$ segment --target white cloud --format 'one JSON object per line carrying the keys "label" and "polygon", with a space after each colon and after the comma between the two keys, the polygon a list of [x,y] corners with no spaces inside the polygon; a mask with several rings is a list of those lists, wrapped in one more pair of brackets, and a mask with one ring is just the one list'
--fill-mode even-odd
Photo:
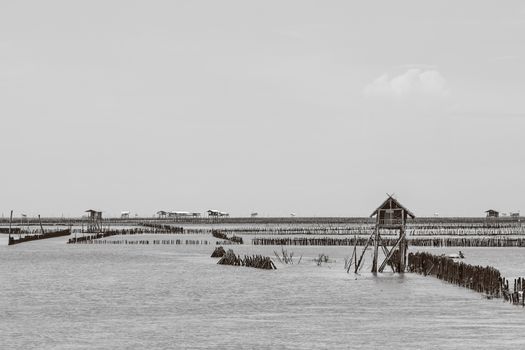
{"label": "white cloud", "polygon": [[365,87],[364,92],[365,96],[370,97],[376,96],[402,99],[414,97],[444,97],[448,95],[447,83],[445,78],[436,70],[432,69],[410,68],[404,73],[391,78],[388,74],[384,74]]}

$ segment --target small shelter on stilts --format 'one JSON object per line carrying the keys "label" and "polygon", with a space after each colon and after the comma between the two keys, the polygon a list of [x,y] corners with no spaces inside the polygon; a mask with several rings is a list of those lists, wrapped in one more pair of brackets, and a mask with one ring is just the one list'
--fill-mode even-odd
{"label": "small shelter on stilts", "polygon": [[[355,266],[355,272],[357,273],[367,248],[371,243],[373,246],[373,255],[372,268],[371,272],[375,273],[383,271],[388,263],[394,272],[404,272],[405,270],[407,251],[408,245],[406,237],[406,222],[408,217],[415,218],[413,213],[398,202],[392,195],[388,195],[388,198],[369,216],[377,218],[374,230],[365,245],[357,264]],[[387,247],[380,234],[382,230],[394,230],[399,232],[399,236],[392,248]],[[379,266],[378,263],[379,249],[381,248],[385,256],[385,258]]]}
{"label": "small shelter on stilts", "polygon": [[85,212],[89,214],[88,215],[87,220],[88,218],[87,227],[87,232],[100,232],[102,229],[102,212],[96,210],[90,209]]}

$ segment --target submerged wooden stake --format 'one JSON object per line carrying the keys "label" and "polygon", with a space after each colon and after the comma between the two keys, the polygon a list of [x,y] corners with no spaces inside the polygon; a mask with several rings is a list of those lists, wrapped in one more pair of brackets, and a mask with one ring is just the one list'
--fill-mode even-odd
{"label": "submerged wooden stake", "polygon": [[10,213],[9,229],[9,234],[8,238],[10,242],[11,239],[12,223],[13,210],[11,210]]}
{"label": "submerged wooden stake", "polygon": [[38,217],[41,230],[42,234],[45,234],[42,224],[40,215],[39,213]]}

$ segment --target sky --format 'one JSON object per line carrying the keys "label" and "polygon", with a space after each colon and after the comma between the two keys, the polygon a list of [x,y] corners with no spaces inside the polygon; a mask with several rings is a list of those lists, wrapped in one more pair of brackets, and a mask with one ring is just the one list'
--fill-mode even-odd
{"label": "sky", "polygon": [[525,3],[521,1],[283,1],[4,1],[0,1],[0,149],[2,153],[0,213],[52,216],[81,216],[86,208],[100,209],[108,216],[117,215],[124,209],[147,217],[159,210],[198,211],[217,209],[242,217],[256,211],[262,216],[368,216],[391,193],[418,216],[481,216],[488,208],[525,213]]}

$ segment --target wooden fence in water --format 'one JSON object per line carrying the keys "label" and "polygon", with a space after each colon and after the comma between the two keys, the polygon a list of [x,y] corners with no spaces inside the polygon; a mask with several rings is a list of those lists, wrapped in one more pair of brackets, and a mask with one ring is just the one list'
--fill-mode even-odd
{"label": "wooden fence in water", "polygon": [[140,222],[138,225],[158,230],[164,233],[184,233],[184,228],[182,227],[163,224],[153,223],[144,222]]}
{"label": "wooden fence in water", "polygon": [[125,229],[107,230],[103,232],[99,233],[85,235],[78,237],[76,236],[68,240],[68,244],[78,243],[82,243],[112,236],[121,235],[130,235],[153,234],[165,234],[182,233],[182,228],[175,227],[167,228],[159,228],[135,228]]}
{"label": "wooden fence in water", "polygon": [[8,239],[8,245],[13,245],[25,242],[39,240],[59,237],[66,236],[71,234],[71,230],[70,229],[66,229],[64,230],[54,231],[41,233],[39,234],[34,234],[30,235],[26,234],[25,236],[17,238],[12,237],[11,235]]}
{"label": "wooden fence in water", "polygon": [[[408,224],[406,231],[409,236],[500,236],[525,235],[525,226],[522,226],[521,222],[486,222],[476,223],[429,223],[425,224],[417,223]],[[351,235],[364,236],[372,234],[375,228],[375,224],[369,224],[329,225],[323,224],[315,225],[309,224],[307,225],[273,225],[269,226],[259,225],[260,226],[252,225],[241,227],[225,227],[220,229],[224,234],[281,235],[321,235],[325,236],[330,235],[338,236]],[[208,233],[214,229],[206,228],[186,228],[187,231],[193,233]],[[382,230],[381,235],[386,236],[396,234],[392,231],[386,230]]]}
{"label": "wooden fence in water", "polygon": [[182,239],[166,240],[108,240],[89,240],[78,242],[76,243],[81,244],[108,245],[206,245],[211,244],[206,240],[184,240]]}
{"label": "wooden fence in water", "polygon": [[[525,281],[522,277],[516,279],[509,285],[509,280],[501,276],[500,271],[493,267],[489,266],[484,267],[462,263],[445,256],[438,256],[425,252],[409,253],[408,258],[407,271],[420,274],[427,276],[433,276],[441,280],[482,293],[489,298],[502,298],[507,301],[517,305],[525,305],[524,291]],[[512,292],[509,288],[513,286]]]}
{"label": "wooden fence in water", "polygon": [[[434,238],[412,238],[407,240],[409,245],[414,246],[441,247],[525,247],[525,238],[497,237],[482,237],[470,238],[448,237],[438,237]],[[308,237],[282,238],[274,238],[256,237],[252,239],[252,245],[284,245],[307,246],[352,246],[356,245],[360,246],[367,245],[368,237],[337,238],[329,237],[314,238]],[[393,246],[396,242],[398,238],[387,238],[383,237],[383,242],[388,246]]]}

